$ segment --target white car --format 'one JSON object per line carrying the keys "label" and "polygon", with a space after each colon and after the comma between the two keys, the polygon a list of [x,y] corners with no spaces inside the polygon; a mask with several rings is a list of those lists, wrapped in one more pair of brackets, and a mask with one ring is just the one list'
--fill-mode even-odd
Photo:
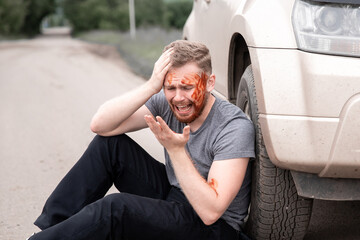
{"label": "white car", "polygon": [[212,56],[213,72],[216,76],[216,92],[241,108],[252,120],[256,128],[256,138],[257,156],[253,164],[253,178],[250,210],[245,229],[253,239],[302,239],[306,233],[311,214],[312,199],[339,200],[360,200],[360,0],[194,0],[192,11],[184,27],[182,38],[202,42],[208,46]]}

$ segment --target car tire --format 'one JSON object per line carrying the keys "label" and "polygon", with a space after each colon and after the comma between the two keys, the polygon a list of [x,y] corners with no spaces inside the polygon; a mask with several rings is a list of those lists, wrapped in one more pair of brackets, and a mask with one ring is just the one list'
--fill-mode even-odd
{"label": "car tire", "polygon": [[305,235],[310,219],[312,207],[312,199],[308,199],[298,196],[296,188],[290,171],[276,167],[269,159],[265,146],[260,125],[258,121],[259,117],[253,72],[250,64],[242,76],[239,84],[236,103],[248,116],[252,120],[255,127],[256,135],[256,158],[251,162],[252,166],[252,184],[251,201],[249,211],[249,215],[245,227],[245,232],[252,238],[257,240],[282,239],[303,239]]}

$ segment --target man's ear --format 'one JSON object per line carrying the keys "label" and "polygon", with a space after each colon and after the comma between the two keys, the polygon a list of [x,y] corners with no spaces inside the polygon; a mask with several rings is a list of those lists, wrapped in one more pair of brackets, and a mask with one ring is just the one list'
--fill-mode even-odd
{"label": "man's ear", "polygon": [[207,91],[210,92],[215,88],[215,75],[213,74],[212,73],[208,79],[207,84]]}

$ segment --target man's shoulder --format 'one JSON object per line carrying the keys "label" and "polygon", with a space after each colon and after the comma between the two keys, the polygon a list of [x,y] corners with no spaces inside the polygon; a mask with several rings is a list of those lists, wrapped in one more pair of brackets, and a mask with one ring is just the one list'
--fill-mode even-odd
{"label": "man's shoulder", "polygon": [[219,133],[225,133],[232,132],[235,134],[244,132],[253,132],[254,127],[252,122],[240,108],[233,104],[225,100],[219,99],[214,113],[212,125],[217,128]]}
{"label": "man's shoulder", "polygon": [[217,102],[215,112],[215,116],[213,117],[219,118],[223,120],[227,119],[231,120],[232,119],[247,119],[246,115],[244,113],[240,108],[226,100],[221,99],[217,98],[216,101]]}
{"label": "man's shoulder", "polygon": [[163,90],[162,90],[158,93],[153,95],[145,104],[145,105],[154,116],[160,116],[164,118],[164,115],[168,114],[169,110],[169,106],[165,97]]}

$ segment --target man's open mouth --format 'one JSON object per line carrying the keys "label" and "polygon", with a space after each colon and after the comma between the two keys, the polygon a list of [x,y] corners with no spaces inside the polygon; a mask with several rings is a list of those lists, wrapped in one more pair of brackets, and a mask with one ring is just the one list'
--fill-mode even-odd
{"label": "man's open mouth", "polygon": [[187,104],[189,105],[175,105],[176,110],[180,113],[182,114],[187,113],[190,111],[192,104]]}

